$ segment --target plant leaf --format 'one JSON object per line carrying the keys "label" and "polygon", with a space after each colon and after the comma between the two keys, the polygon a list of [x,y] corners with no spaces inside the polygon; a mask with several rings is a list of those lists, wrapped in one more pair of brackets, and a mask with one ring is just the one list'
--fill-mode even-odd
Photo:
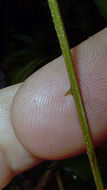
{"label": "plant leaf", "polygon": [[94,182],[92,174],[89,163],[88,159],[86,154],[80,156],[78,156],[74,158],[69,159],[61,161],[63,165],[62,166],[62,167],[66,173],[70,176],[72,176],[74,174],[80,178],[82,180],[88,183],[93,186],[94,184]]}
{"label": "plant leaf", "polygon": [[36,67],[42,63],[44,62],[42,61],[46,61],[46,58],[42,58],[44,59],[36,59],[25,65],[21,68],[19,69],[18,67],[18,70],[17,70],[12,78],[11,84],[15,84],[21,82],[22,82],[34,71],[35,67]]}
{"label": "plant leaf", "polygon": [[94,0],[100,12],[104,18],[107,23],[107,0]]}

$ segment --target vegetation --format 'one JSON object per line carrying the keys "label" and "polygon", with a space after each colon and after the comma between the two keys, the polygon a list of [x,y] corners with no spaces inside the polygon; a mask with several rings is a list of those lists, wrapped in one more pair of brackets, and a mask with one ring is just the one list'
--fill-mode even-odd
{"label": "vegetation", "polygon": [[[1,24],[0,39],[1,43],[0,50],[0,86],[1,88],[11,84],[15,84],[24,80],[32,73],[48,62],[56,57],[61,54],[60,48],[57,39],[54,27],[51,18],[49,10],[48,3],[46,0],[32,0],[28,1],[22,0],[17,1],[9,0],[11,1],[3,0],[5,1],[0,0],[0,14]],[[36,190],[45,189],[59,189],[63,188],[67,190],[72,189],[76,190],[81,188],[94,190],[95,188],[92,176],[87,158],[85,154],[74,158],[56,162],[47,161],[36,167],[16,177],[5,189],[8,190],[16,189],[20,190],[25,189],[38,189]],[[101,0],[97,1],[91,0],[84,1],[78,0],[60,0],[59,2],[61,7],[64,21],[70,43],[71,48],[105,27],[107,18],[107,10],[105,4],[107,0]],[[107,155],[106,151],[107,147],[106,148],[106,144],[97,150],[100,166],[100,167],[104,182],[106,188],[107,186],[107,180],[106,182],[107,174]],[[98,10],[97,5],[99,8]]]}

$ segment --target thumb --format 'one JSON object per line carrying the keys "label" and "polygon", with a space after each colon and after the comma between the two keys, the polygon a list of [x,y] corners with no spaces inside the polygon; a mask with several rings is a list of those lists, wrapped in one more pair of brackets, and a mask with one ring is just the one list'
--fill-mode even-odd
{"label": "thumb", "polygon": [[[69,81],[66,70],[64,62],[63,57],[61,56],[44,67],[35,73],[26,80],[19,89],[16,94],[13,100],[11,116],[13,127],[16,135],[19,140],[24,147],[31,153],[36,156],[40,158],[47,159],[60,159],[71,156],[76,155],[85,150],[85,147],[81,130],[73,97],[72,95],[64,96],[70,87],[69,86]],[[106,78],[107,74],[107,48],[106,44],[107,34],[107,28],[97,34],[73,49],[72,53],[76,70],[78,76],[86,111],[93,140],[96,146],[107,138],[107,108],[106,104],[107,100],[107,82]]]}

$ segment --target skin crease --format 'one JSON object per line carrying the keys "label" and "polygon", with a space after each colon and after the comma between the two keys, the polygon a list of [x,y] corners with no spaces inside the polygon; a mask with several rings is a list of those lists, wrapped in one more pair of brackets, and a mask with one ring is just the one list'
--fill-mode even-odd
{"label": "skin crease", "polygon": [[[64,62],[63,57],[61,56],[39,70],[27,79],[23,84],[19,84],[0,90],[0,189],[3,189],[11,180],[15,175],[26,170],[43,161],[42,159],[61,159],[77,155],[85,151],[85,147],[74,101],[72,95],[65,96],[65,94],[69,88],[69,81]],[[78,77],[84,103],[87,114],[91,132],[94,144],[97,145],[103,143],[107,138],[107,109],[106,105],[107,99],[107,83],[106,79],[107,73],[107,47],[106,43],[107,35],[107,28],[106,28],[78,46],[72,49],[72,53],[76,70]]]}

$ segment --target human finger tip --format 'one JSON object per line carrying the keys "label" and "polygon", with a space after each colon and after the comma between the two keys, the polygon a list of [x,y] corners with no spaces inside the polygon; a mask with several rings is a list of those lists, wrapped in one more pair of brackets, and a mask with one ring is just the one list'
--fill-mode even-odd
{"label": "human finger tip", "polygon": [[[63,58],[60,57],[47,65],[35,73],[26,80],[21,87],[17,93],[13,101],[12,112],[12,119],[13,127],[18,138],[25,148],[30,152],[36,156],[45,159],[59,159],[76,155],[84,151],[85,150],[85,146],[83,138],[75,105],[74,100],[72,95],[65,96],[65,94],[69,88],[69,82]],[[106,117],[106,107],[105,109],[106,93],[107,89],[105,85],[105,78],[107,70],[101,69],[101,63],[105,67],[106,50],[104,41],[105,35],[104,31],[97,35],[99,40],[102,46],[97,48],[96,43],[97,36],[93,37],[76,48],[78,50],[77,61],[81,86],[82,91],[86,109],[89,120],[92,137],[95,144],[99,144],[105,140],[107,132],[106,127],[107,122]],[[89,86],[90,97],[87,101],[87,85]],[[104,94],[101,96],[101,88]],[[96,94],[96,99],[92,97]],[[99,107],[99,101],[101,97],[100,105]],[[89,78],[91,73],[92,79]],[[102,52],[102,47],[104,47],[103,50],[103,55]],[[100,114],[101,118],[98,118]],[[99,82],[99,77],[100,79],[100,85]],[[96,47],[96,51],[94,50]],[[82,76],[86,76],[85,78]]]}

